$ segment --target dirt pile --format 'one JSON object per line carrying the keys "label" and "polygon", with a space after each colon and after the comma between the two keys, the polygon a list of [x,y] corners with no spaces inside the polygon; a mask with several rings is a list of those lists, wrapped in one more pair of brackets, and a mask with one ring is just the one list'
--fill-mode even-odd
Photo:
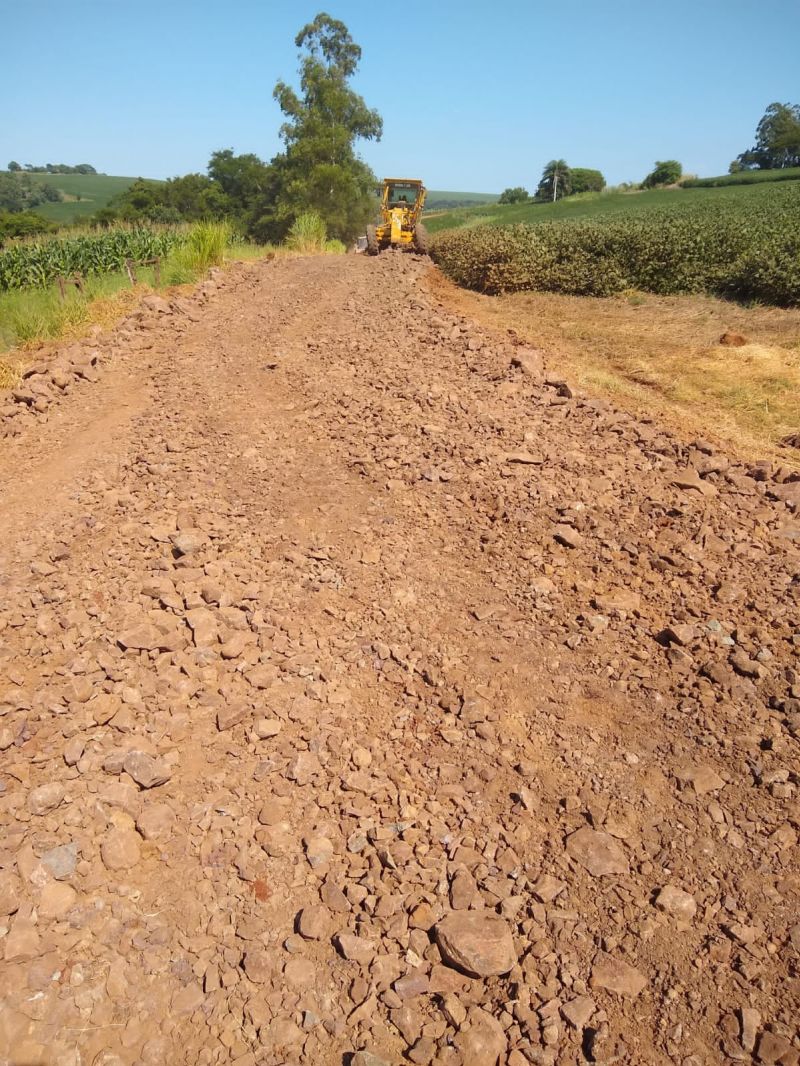
{"label": "dirt pile", "polygon": [[574,392],[542,354],[481,330],[443,307],[426,289],[427,264],[409,255],[277,261],[214,280],[198,300],[150,309],[58,363],[41,367],[3,409],[0,640],[0,1061],[81,1066],[326,1063],[474,1066],[579,1063],[799,1063],[800,949],[797,768],[800,704],[800,483],[789,470],[732,464],[705,441],[688,442]]}

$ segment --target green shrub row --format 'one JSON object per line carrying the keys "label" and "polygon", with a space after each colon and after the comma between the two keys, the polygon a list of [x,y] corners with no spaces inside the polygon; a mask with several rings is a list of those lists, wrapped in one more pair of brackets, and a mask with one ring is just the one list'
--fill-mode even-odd
{"label": "green shrub row", "polygon": [[800,167],[766,170],[745,170],[730,174],[708,178],[689,178],[682,180],[680,184],[684,188],[713,188],[725,186],[734,186],[760,184],[772,182],[791,181],[800,181]]}
{"label": "green shrub row", "polygon": [[49,285],[60,276],[68,277],[77,273],[86,276],[123,270],[126,258],[138,261],[165,256],[184,240],[184,234],[178,229],[155,229],[140,226],[103,232],[98,234],[24,241],[17,243],[10,243],[0,250],[0,291]]}
{"label": "green shrub row", "polygon": [[800,186],[777,186],[755,202],[718,201],[588,219],[503,227],[481,226],[446,232],[434,238],[432,254],[445,273],[461,286],[492,294],[525,290],[536,290],[578,295],[608,296],[633,288],[663,295],[705,293],[784,306],[800,305]]}

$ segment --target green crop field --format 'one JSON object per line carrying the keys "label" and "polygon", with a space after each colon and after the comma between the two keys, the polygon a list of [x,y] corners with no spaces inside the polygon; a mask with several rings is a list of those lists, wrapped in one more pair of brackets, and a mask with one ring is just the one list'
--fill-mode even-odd
{"label": "green crop field", "polygon": [[745,186],[602,196],[547,205],[493,206],[489,218],[476,210],[458,213],[459,221],[434,238],[432,256],[452,279],[468,288],[490,293],[536,290],[578,295],[608,296],[633,288],[665,295],[703,293],[785,306],[800,305],[800,181]]}
{"label": "green crop field", "polygon": [[766,170],[747,170],[721,176],[705,178],[692,178],[686,179],[681,183],[684,188],[704,188],[758,184],[767,182],[800,180],[800,167]]}
{"label": "green crop field", "polygon": [[[697,206],[706,209],[736,204],[746,211],[750,205],[756,206],[776,187],[772,182],[752,185],[736,185],[719,188],[661,189],[630,192],[588,193],[560,200],[555,203],[528,203],[509,205],[496,204],[458,209],[441,214],[428,220],[427,228],[432,233],[486,223],[496,226],[523,223],[528,225],[572,219],[596,219],[620,215],[636,215],[654,210],[680,210]],[[800,187],[800,183],[780,182],[781,187]]]}
{"label": "green crop field", "polygon": [[58,174],[34,173],[29,176],[34,182],[50,184],[61,191],[66,198],[63,202],[47,203],[36,207],[36,213],[53,221],[66,223],[76,219],[87,218],[108,204],[111,199],[125,191],[136,179],[132,177],[113,176],[101,174]]}
{"label": "green crop field", "polygon": [[60,276],[68,277],[76,273],[86,276],[123,270],[127,258],[139,262],[156,257],[165,257],[178,244],[186,239],[186,234],[176,227],[155,228],[142,226],[122,227],[98,233],[22,241],[0,250],[0,291],[48,285]]}

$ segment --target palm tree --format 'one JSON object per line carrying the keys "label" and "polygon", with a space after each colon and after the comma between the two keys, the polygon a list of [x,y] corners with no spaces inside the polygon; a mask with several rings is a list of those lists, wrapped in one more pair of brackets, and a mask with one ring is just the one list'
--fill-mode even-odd
{"label": "palm tree", "polygon": [[571,190],[571,171],[565,160],[559,159],[548,162],[543,171],[537,192],[537,199],[554,201],[568,195]]}

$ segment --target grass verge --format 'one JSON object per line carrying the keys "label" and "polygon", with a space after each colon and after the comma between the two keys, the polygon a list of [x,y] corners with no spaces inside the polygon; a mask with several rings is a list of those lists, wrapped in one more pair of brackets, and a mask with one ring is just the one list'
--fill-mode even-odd
{"label": "grass verge", "polygon": [[[800,467],[800,452],[779,446],[781,439],[800,429],[800,309],[748,308],[707,296],[660,297],[639,292],[611,298],[576,297],[549,293],[518,293],[491,297],[463,290],[433,270],[428,281],[436,295],[450,306],[501,332],[512,328],[523,340],[548,352],[548,364],[590,394],[603,396],[635,414],[657,417],[683,433],[715,440],[729,451],[747,457],[766,455]],[[725,331],[741,333],[749,342],[742,347],[722,347],[718,341]]]}
{"label": "grass verge", "polygon": [[[83,292],[68,288],[66,298],[61,300],[57,287],[17,289],[0,293],[0,389],[14,387],[26,360],[19,355],[46,342],[81,337],[90,325],[111,326],[135,308],[144,293],[157,289],[154,268],[136,266],[137,285],[132,288],[126,272],[91,275],[85,280]],[[199,223],[193,226],[184,240],[161,262],[160,288],[191,284],[203,276],[210,267],[230,262],[251,262],[272,257],[316,253],[342,253],[346,250],[342,242],[328,240],[311,218],[295,230],[297,240],[280,247],[256,245],[236,238],[226,222]]]}
{"label": "grass verge", "polygon": [[[45,288],[27,288],[0,293],[0,353],[12,353],[0,356],[0,386],[18,375],[20,362],[11,349],[30,349],[44,342],[81,336],[91,324],[109,326],[129,312],[145,292],[157,289],[153,267],[136,267],[137,285],[132,288],[126,272],[115,272],[90,276],[85,280],[83,293],[73,288],[67,290],[66,299],[62,301],[56,286]],[[203,223],[195,226],[186,240],[162,262],[161,288],[193,283],[212,266],[222,265],[226,258],[255,260],[271,254],[270,249],[232,242],[230,227],[223,223]]]}
{"label": "grass verge", "polygon": [[83,294],[72,288],[67,291],[66,299],[62,301],[56,286],[45,289],[30,289],[16,290],[0,294],[0,350],[6,351],[15,347],[30,347],[44,341],[73,336],[80,332],[87,323],[96,321],[99,313],[120,296],[123,307],[131,301],[124,295],[136,293],[137,297],[143,292],[155,287],[153,268],[139,268],[136,273],[140,284],[132,290],[127,275],[122,272],[93,277],[85,281]]}

